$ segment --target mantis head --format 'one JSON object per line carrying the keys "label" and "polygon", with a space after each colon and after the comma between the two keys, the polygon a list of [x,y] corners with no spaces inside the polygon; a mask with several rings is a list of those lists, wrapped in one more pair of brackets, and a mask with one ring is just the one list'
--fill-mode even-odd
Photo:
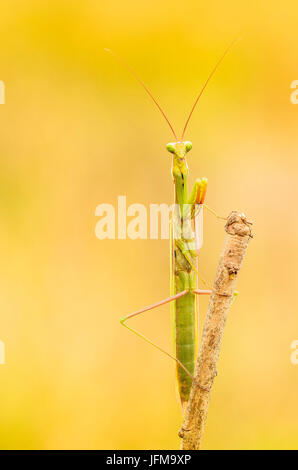
{"label": "mantis head", "polygon": [[189,141],[185,141],[183,142],[178,142],[168,143],[166,147],[167,150],[181,160],[183,160],[188,152],[192,149],[192,143]]}

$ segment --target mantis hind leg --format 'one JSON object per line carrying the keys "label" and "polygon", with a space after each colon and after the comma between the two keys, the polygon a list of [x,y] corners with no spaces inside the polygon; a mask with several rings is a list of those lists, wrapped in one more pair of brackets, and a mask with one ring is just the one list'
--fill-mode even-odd
{"label": "mantis hind leg", "polygon": [[[153,346],[166,355],[177,362],[182,369],[193,379],[192,375],[182,363],[174,356],[159,346],[144,335],[126,324],[126,321],[147,311],[153,310],[154,309],[167,303],[171,302],[180,298],[187,294],[190,290],[184,290],[184,291],[151,305],[144,308],[126,316],[120,319],[120,323],[130,331],[135,334],[142,339]],[[196,289],[195,294],[210,294],[212,291],[203,290],[201,291]]]}
{"label": "mantis hind leg", "polygon": [[179,366],[183,368],[188,375],[192,376],[190,373],[178,359],[162,348],[148,338],[144,335],[126,324],[126,321],[134,317],[143,313],[154,309],[167,303],[171,302],[180,298],[187,294],[189,292],[186,290],[173,296],[167,298],[154,304],[153,304],[135,312],[120,319],[120,323],[130,331],[135,334],[142,339],[153,346],[166,355],[177,362]]}

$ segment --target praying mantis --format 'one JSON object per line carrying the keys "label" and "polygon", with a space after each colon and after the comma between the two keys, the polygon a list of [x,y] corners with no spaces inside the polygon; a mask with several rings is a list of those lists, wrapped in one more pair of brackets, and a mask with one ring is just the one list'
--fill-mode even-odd
{"label": "praying mantis", "polygon": [[[176,367],[178,387],[182,408],[184,409],[188,401],[193,378],[197,346],[198,326],[198,296],[211,294],[213,289],[198,289],[199,274],[198,269],[198,254],[203,242],[203,207],[214,213],[204,202],[208,183],[207,178],[197,178],[189,196],[188,193],[188,178],[189,170],[186,158],[187,154],[192,148],[192,142],[183,140],[191,117],[204,90],[220,64],[234,43],[234,40],[221,56],[205,82],[196,99],[187,119],[180,140],[162,108],[144,83],[127,63],[115,53],[108,49],[106,50],[116,56],[134,76],[152,100],[166,121],[176,141],[167,144],[166,149],[172,156],[172,166],[171,173],[174,185],[174,203],[170,225],[170,264],[171,280],[170,297],[143,308],[122,318],[120,323],[129,330],[168,356],[176,361]],[[127,324],[128,320],[141,314],[161,306],[171,302],[171,312],[174,343],[174,354],[172,355],[145,336]]]}

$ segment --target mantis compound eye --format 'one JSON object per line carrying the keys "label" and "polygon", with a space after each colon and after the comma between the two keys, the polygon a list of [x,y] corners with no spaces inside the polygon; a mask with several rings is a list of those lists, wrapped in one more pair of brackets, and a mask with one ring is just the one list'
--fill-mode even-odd
{"label": "mantis compound eye", "polygon": [[172,143],[168,143],[166,147],[167,150],[171,153],[175,153],[175,145]]}
{"label": "mantis compound eye", "polygon": [[192,143],[190,141],[186,141],[185,144],[186,153],[187,152],[189,152],[192,148]]}

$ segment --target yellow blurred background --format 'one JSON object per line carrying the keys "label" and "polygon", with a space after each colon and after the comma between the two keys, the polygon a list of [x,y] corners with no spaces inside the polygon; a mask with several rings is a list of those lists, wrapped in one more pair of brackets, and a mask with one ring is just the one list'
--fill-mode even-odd
{"label": "yellow blurred background", "polygon": [[[169,129],[140,86],[114,58],[102,50],[107,46],[127,59],[159,99],[179,134],[197,93],[222,51],[237,35],[242,37],[226,57],[202,98],[185,136],[194,143],[189,158],[191,180],[202,175],[209,178],[207,203],[224,216],[234,209],[244,211],[254,222],[254,233],[237,286],[240,294],[229,315],[204,438],[204,449],[298,449],[298,367],[290,363],[291,341],[298,339],[297,294],[298,237],[297,144],[298,105],[290,103],[291,82],[298,78],[297,59],[297,2],[176,1],[111,1],[21,0],[1,2],[0,29],[0,78],[6,85],[6,104],[0,106],[1,223],[0,336],[6,347],[6,364],[0,366],[0,449],[178,449],[181,412],[175,389],[175,368],[170,360],[120,326],[120,317],[169,295],[169,257],[167,240],[97,240],[95,209],[101,203],[116,204],[118,195],[127,195],[127,203],[172,203],[171,159],[164,146],[172,139]],[[211,283],[224,236],[222,223],[205,214],[205,240],[200,259],[201,272]],[[134,325],[165,348],[171,350],[170,311],[166,306],[134,321]],[[201,322],[207,307],[206,299],[201,301]]]}

